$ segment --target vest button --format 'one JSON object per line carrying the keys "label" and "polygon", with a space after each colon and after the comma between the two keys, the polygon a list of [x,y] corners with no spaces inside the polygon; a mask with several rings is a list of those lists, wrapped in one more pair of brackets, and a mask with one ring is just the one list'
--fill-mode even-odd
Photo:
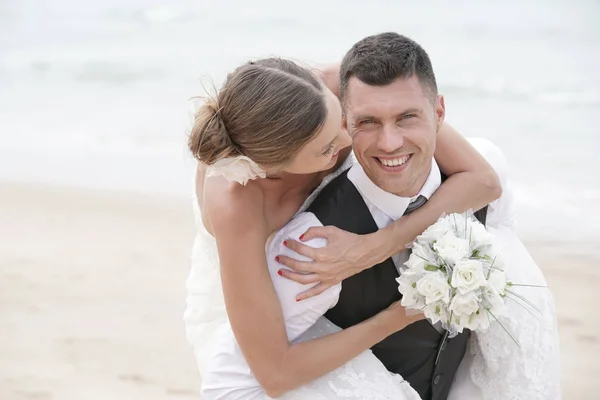
{"label": "vest button", "polygon": [[435,385],[439,384],[441,377],[442,376],[438,375],[434,378],[433,384]]}

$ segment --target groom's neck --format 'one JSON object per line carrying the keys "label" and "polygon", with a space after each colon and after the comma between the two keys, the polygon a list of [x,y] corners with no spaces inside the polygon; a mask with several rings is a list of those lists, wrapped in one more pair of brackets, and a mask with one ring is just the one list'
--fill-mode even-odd
{"label": "groom's neck", "polygon": [[380,186],[380,188],[393,194],[400,197],[409,198],[416,196],[421,192],[431,173],[431,163],[429,166],[423,173],[419,174],[415,180],[407,185],[397,188],[392,186],[388,188],[384,188]]}

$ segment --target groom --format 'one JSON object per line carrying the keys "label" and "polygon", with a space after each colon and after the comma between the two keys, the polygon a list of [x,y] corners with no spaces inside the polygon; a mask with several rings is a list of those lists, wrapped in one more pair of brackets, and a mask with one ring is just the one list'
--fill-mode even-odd
{"label": "groom", "polygon": [[[445,114],[444,98],[438,94],[436,80],[429,57],[423,48],[409,38],[393,33],[385,33],[366,38],[355,44],[345,56],[340,69],[341,82],[340,97],[344,113],[344,126],[353,138],[354,153],[359,163],[337,177],[321,192],[306,212],[297,216],[292,223],[283,228],[285,237],[297,238],[311,226],[334,225],[344,230],[359,234],[372,233],[424,204],[438,188],[444,179],[433,157],[437,133],[443,123]],[[372,351],[390,371],[402,375],[424,400],[447,400],[466,349],[469,331],[449,340],[443,330],[425,320],[421,320],[390,336],[373,347]],[[312,298],[310,303],[327,302],[325,316],[335,324],[344,329],[364,321],[401,299],[395,279],[399,276],[398,269],[407,258],[409,252],[404,252],[343,281],[340,291]],[[512,201],[508,188],[504,187],[502,197],[475,214],[482,223],[496,226],[513,224]],[[479,150],[494,167],[499,151],[488,141]],[[497,169],[501,182],[505,182],[503,171]]]}

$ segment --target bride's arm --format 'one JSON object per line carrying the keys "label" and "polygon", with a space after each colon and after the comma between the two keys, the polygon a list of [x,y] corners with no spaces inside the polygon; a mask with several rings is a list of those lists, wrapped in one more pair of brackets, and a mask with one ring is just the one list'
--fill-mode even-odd
{"label": "bride's arm", "polygon": [[314,260],[314,262],[302,262],[286,257],[281,258],[281,262],[295,271],[282,269],[283,276],[301,283],[320,283],[299,297],[303,299],[316,295],[342,280],[376,264],[403,250],[421,233],[444,213],[462,212],[469,209],[478,210],[501,196],[502,191],[499,179],[494,170],[472,145],[449,125],[444,124],[439,133],[435,153],[435,158],[442,172],[449,177],[424,206],[412,213],[399,219],[387,227],[369,235],[358,235],[343,231],[334,227],[318,227],[309,229],[301,240],[305,241],[317,237],[325,238],[328,244],[326,248],[314,249],[295,241],[287,241],[288,246],[297,252]]}
{"label": "bride's arm", "polygon": [[292,344],[288,341],[282,310],[269,273],[265,253],[265,243],[268,233],[263,212],[262,193],[249,186],[229,185],[222,193],[213,187],[207,187],[206,192],[211,194],[204,204],[204,211],[208,213],[212,229],[218,244],[218,250],[221,266],[221,276],[227,313],[235,336],[248,364],[260,384],[270,396],[275,397],[324,375],[347,362],[391,334],[401,329],[420,317],[406,317],[402,308],[392,307],[358,325],[334,334],[304,343]]}
{"label": "bride's arm", "polygon": [[389,226],[365,238],[373,248],[373,258],[366,260],[367,264],[380,262],[394,254],[405,249],[414,239],[437,220],[443,213],[463,212],[470,209],[477,211],[501,196],[502,190],[500,182],[496,173],[492,167],[467,140],[449,125],[444,124],[439,133],[434,156],[441,170],[448,178],[434,194],[428,202],[415,212],[401,218]]}

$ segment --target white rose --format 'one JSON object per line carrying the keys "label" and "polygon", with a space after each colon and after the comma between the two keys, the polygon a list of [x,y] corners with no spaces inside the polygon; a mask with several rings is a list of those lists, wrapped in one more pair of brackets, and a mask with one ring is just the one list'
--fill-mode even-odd
{"label": "white rose", "polygon": [[450,291],[451,289],[444,274],[440,271],[428,273],[416,282],[416,288],[421,295],[425,296],[427,304],[441,300],[447,304],[450,299]]}
{"label": "white rose", "polygon": [[482,331],[488,329],[490,325],[490,318],[492,318],[484,308],[480,308],[479,310],[468,317],[464,318],[463,317],[464,327],[472,331]]}
{"label": "white rose", "polygon": [[453,297],[448,309],[458,316],[468,316],[475,312],[479,309],[480,305],[480,300],[476,293],[472,292],[469,292],[465,294],[457,294]]}
{"label": "white rose", "polygon": [[480,249],[491,245],[493,237],[479,221],[473,221],[470,225],[470,230],[467,234],[467,238],[469,239],[471,244],[471,248],[476,249]]}
{"label": "white rose", "polygon": [[228,182],[237,182],[245,186],[249,179],[250,180],[258,178],[265,178],[267,173],[257,164],[249,158],[245,156],[235,156],[237,157],[225,158],[217,161],[208,168],[207,176],[223,176]]}
{"label": "white rose", "polygon": [[489,275],[487,285],[493,289],[497,293],[500,295],[504,295],[507,284],[507,280],[505,272],[494,268]]}
{"label": "white rose", "polygon": [[398,291],[402,294],[401,305],[408,308],[421,309],[425,304],[425,297],[420,294],[416,288],[416,282],[421,276],[413,276],[404,274],[395,280],[399,283]]}
{"label": "white rose", "polygon": [[457,262],[462,259],[470,256],[470,251],[469,244],[467,240],[456,237],[453,232],[446,232],[433,246],[442,259],[452,266]]}
{"label": "white rose", "polygon": [[446,218],[440,218],[437,222],[426,229],[422,234],[417,237],[417,240],[424,240],[430,242],[436,241],[440,239],[447,232],[452,228]]}
{"label": "white rose", "polygon": [[432,257],[432,251],[429,249],[428,244],[424,244],[418,241],[413,244],[413,246],[411,250],[411,256],[413,255],[420,258],[422,260],[430,260]]}
{"label": "white rose", "polygon": [[402,297],[401,301],[401,305],[407,308],[413,309],[420,310],[425,306],[425,297],[419,294],[418,290],[406,290]]}
{"label": "white rose", "polygon": [[497,291],[491,286],[486,286],[483,291],[483,299],[485,300],[486,306],[494,315],[494,316],[498,317],[505,314],[506,306],[505,308],[505,303],[503,299]]}
{"label": "white rose", "polygon": [[412,274],[422,274],[425,272],[424,268],[425,264],[425,260],[413,252],[409,255],[409,258],[404,264],[408,269],[404,271],[404,273],[409,272]]}
{"label": "white rose", "polygon": [[458,333],[462,333],[464,328],[464,323],[467,321],[465,320],[469,317],[458,315],[460,314],[452,313],[450,323],[446,329],[449,331],[449,336],[450,338],[455,337]]}
{"label": "white rose", "polygon": [[487,282],[483,273],[482,263],[477,260],[460,260],[454,267],[451,281],[451,285],[456,288],[457,288],[460,293],[463,294],[476,290],[482,286],[486,286]]}
{"label": "white rose", "polygon": [[448,323],[448,317],[449,317],[447,305],[441,301],[437,301],[439,302],[434,302],[425,306],[424,311],[423,311],[426,318],[428,318],[433,325],[439,322]]}

